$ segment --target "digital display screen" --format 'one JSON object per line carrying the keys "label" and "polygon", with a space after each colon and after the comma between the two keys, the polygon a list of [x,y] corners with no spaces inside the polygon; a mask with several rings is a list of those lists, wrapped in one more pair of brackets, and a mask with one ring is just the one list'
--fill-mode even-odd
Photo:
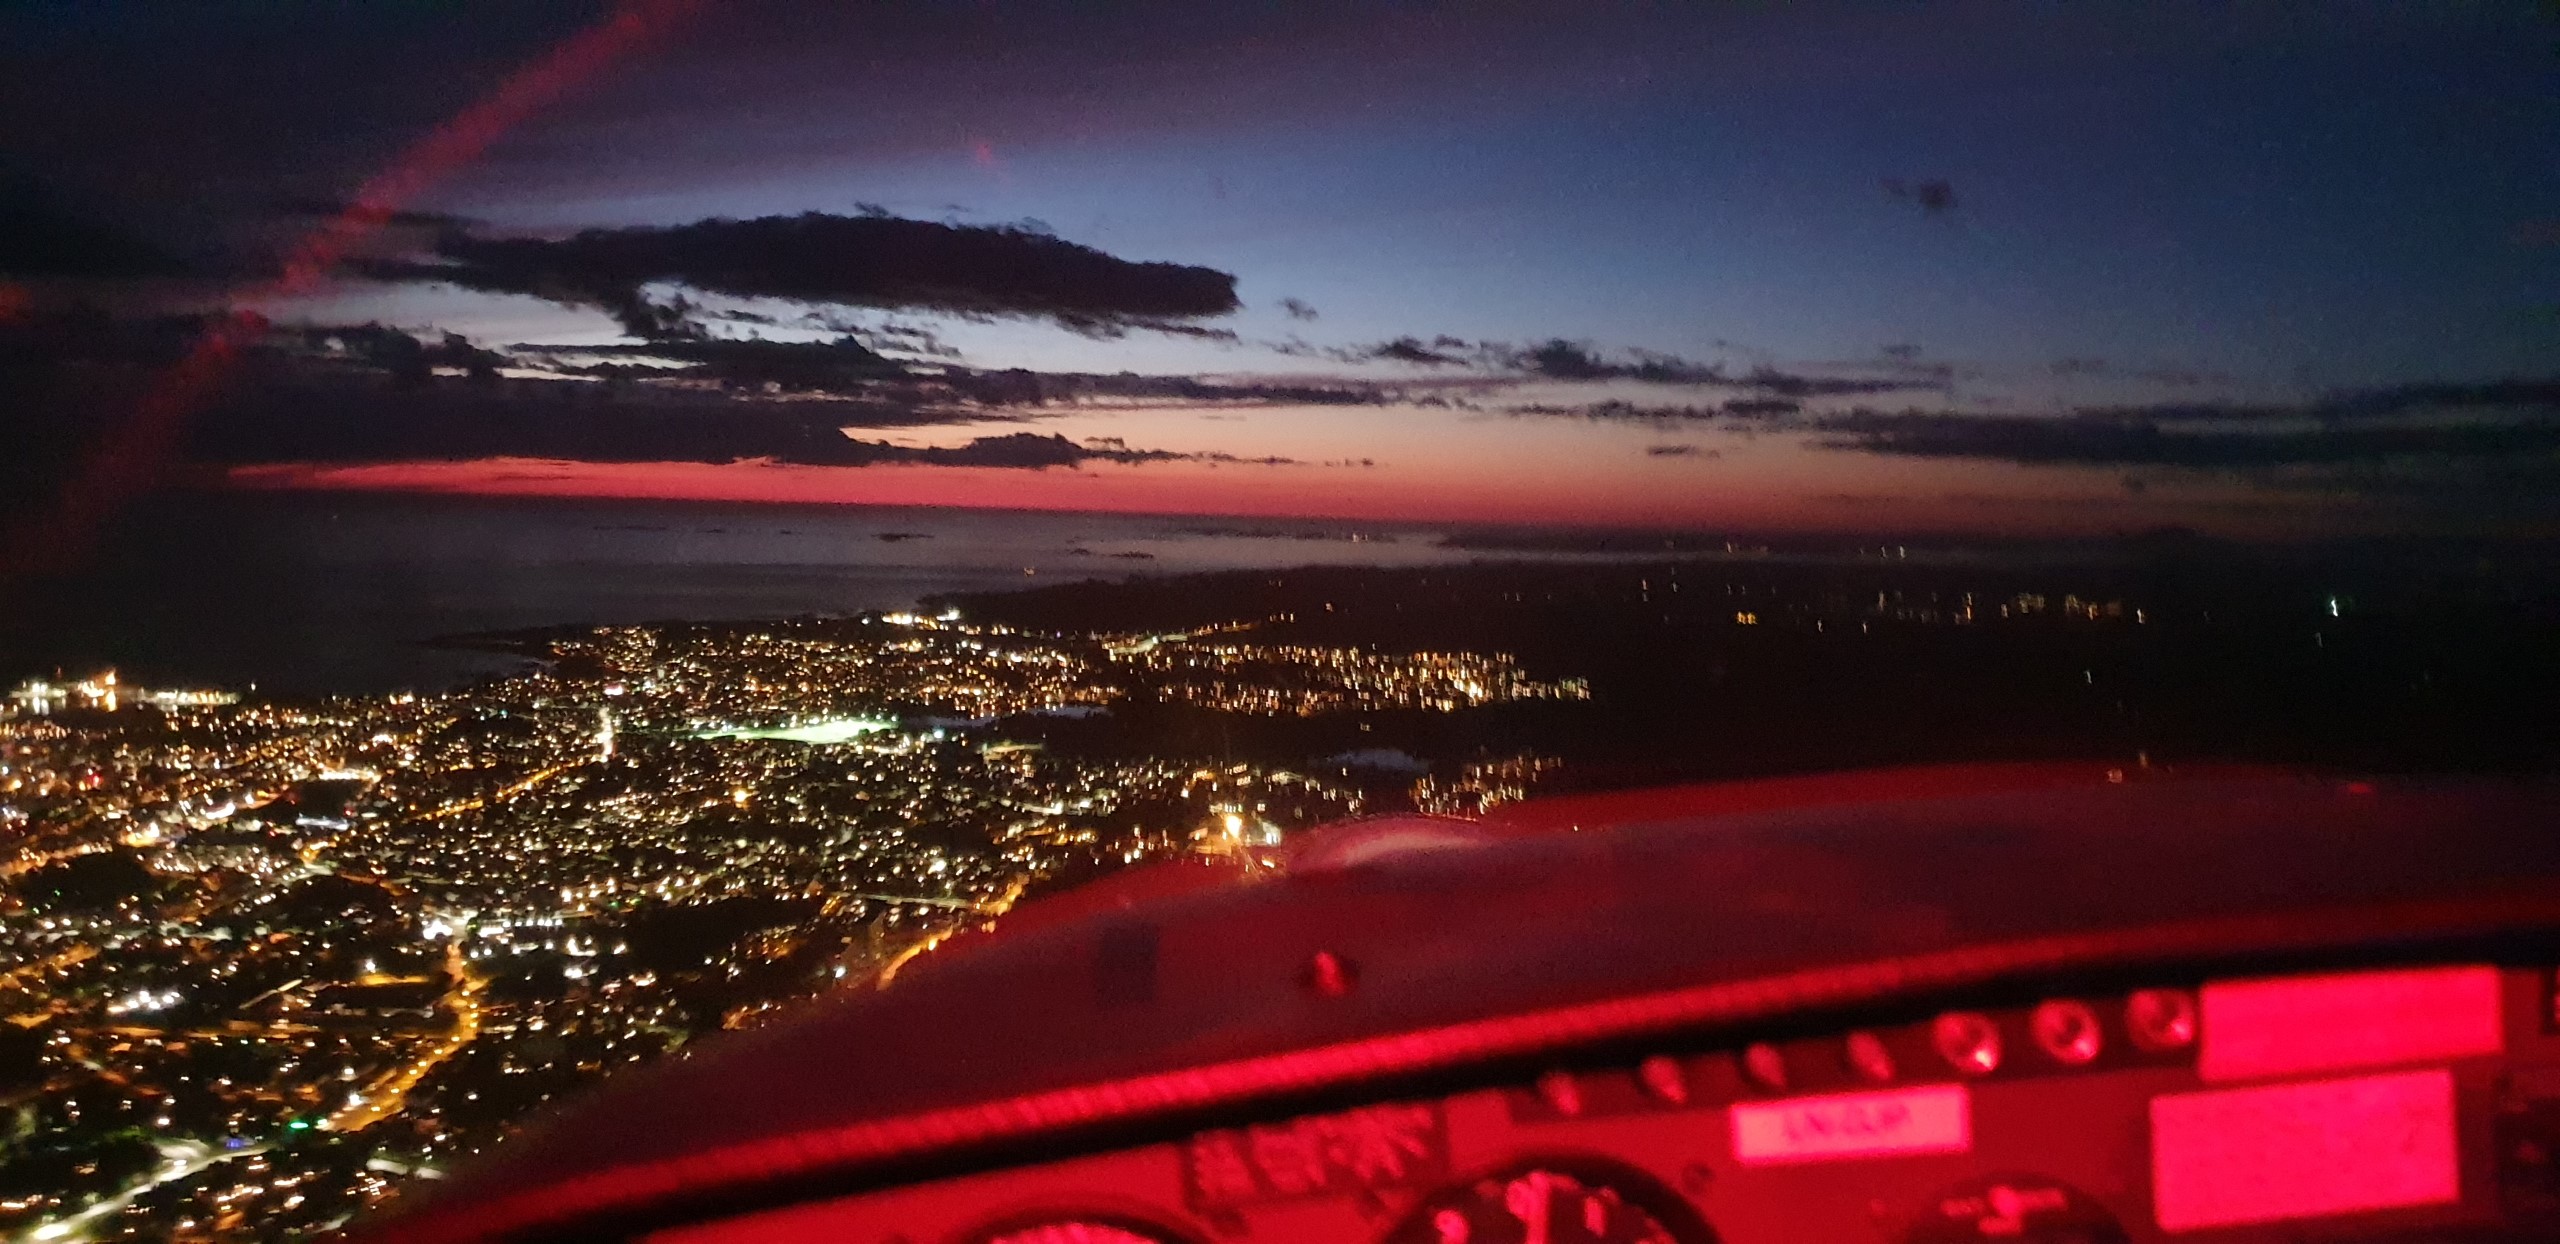
{"label": "digital display screen", "polygon": [[2177,1231],[2452,1202],[2459,1198],[2454,1092],[2451,1072],[2441,1069],[2262,1087],[2162,1096],[2151,1101],[2155,1215],[2163,1230]]}

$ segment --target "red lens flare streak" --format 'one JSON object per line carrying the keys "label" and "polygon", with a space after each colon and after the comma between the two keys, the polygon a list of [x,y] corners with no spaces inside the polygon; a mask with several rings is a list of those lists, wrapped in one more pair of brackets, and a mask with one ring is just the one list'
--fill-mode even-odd
{"label": "red lens flare streak", "polygon": [[[439,126],[358,190],[347,208],[297,241],[274,279],[241,293],[250,302],[307,293],[319,287],[352,247],[379,231],[397,210],[481,156],[496,140],[613,63],[638,51],[699,5],[700,0],[625,0],[612,16],[564,41],[515,72],[496,91]],[[190,348],[186,356],[155,379],[129,415],[105,432],[76,466],[49,510],[17,523],[0,549],[0,577],[63,568],[84,557],[100,526],[128,496],[153,484],[173,456],[187,415],[217,391],[241,350],[264,332],[267,321],[255,312],[235,311],[213,324]],[[10,313],[6,293],[0,292],[0,320]]]}

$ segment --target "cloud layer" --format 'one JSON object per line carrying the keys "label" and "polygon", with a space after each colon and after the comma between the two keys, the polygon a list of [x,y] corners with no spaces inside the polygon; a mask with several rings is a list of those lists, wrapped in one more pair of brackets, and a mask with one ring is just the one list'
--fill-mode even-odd
{"label": "cloud layer", "polygon": [[1347,363],[1386,362],[1518,379],[1572,383],[1631,382],[1672,386],[1717,386],[1785,399],[1849,396],[1948,389],[1954,378],[1951,367],[1917,361],[1910,353],[1896,353],[1881,361],[1825,368],[1854,374],[1825,374],[1760,365],[1741,370],[1663,352],[1639,349],[1609,350],[1591,342],[1557,337],[1526,344],[1497,341],[1470,341],[1452,336],[1405,335],[1372,344],[1283,352],[1316,353]]}
{"label": "cloud layer", "polygon": [[437,240],[433,261],[376,262],[365,270],[379,279],[440,282],[483,292],[526,294],[607,311],[634,336],[656,339],[703,335],[686,306],[651,298],[650,287],[670,284],[728,297],[983,316],[1041,317],[1079,331],[1108,335],[1137,327],[1202,332],[1192,321],[1237,311],[1234,275],[1205,267],[1126,260],[1022,226],[970,226],[875,215],[811,213],[744,220],[711,219],[678,226],[590,229],[563,239],[489,237],[456,230]]}
{"label": "cloud layer", "polygon": [[2433,458],[2547,459],[2560,448],[2560,381],[2517,380],[2486,383],[2391,386],[2346,392],[2292,404],[2177,403],[2089,409],[2062,415],[2010,415],[1858,409],[1800,420],[1833,447],[1904,456],[1990,459],[2028,464],[2247,470]]}

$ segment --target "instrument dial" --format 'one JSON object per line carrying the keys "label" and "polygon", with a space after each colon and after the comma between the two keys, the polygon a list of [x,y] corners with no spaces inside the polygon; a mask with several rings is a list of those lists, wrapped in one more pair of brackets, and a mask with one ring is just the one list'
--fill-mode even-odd
{"label": "instrument dial", "polygon": [[2076,1188],[2042,1176],[2013,1174],[1973,1179],[1942,1192],[1922,1213],[1905,1238],[1907,1244],[1969,1244],[1989,1240],[2003,1244],[2125,1244],[2127,1234],[2103,1206]]}
{"label": "instrument dial", "polygon": [[1629,1175],[1605,1174],[1540,1165],[1489,1178],[1428,1200],[1387,1239],[1386,1244],[1696,1244],[1707,1237],[1700,1228],[1687,1228],[1685,1204]]}

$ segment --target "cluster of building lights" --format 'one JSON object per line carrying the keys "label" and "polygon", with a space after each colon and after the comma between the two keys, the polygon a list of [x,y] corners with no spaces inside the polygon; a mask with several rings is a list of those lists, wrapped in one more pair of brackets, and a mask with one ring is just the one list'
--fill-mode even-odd
{"label": "cluster of building lights", "polygon": [[[0,1206],[0,1231],[88,1235],[317,1231],[502,1136],[526,1110],[710,1031],[761,1023],[796,997],[894,974],[899,966],[1054,878],[1199,852],[1252,854],[1298,828],[1363,812],[1357,786],[1255,762],[1045,748],[1033,728],[1080,717],[1109,730],[1114,706],[1216,676],[1245,712],[1250,688],[1346,708],[1449,708],[1566,690],[1528,679],[1509,658],[1232,644],[1230,627],[1130,641],[972,625],[949,613],[727,627],[608,627],[556,636],[551,667],[448,692],[274,704],[218,692],[140,690],[112,676],[26,683],[0,709],[0,882],[0,1018],[47,1034],[41,1132],[95,1164],[97,1179]],[[132,1127],[167,1139],[143,1170],[118,1165]]]}

